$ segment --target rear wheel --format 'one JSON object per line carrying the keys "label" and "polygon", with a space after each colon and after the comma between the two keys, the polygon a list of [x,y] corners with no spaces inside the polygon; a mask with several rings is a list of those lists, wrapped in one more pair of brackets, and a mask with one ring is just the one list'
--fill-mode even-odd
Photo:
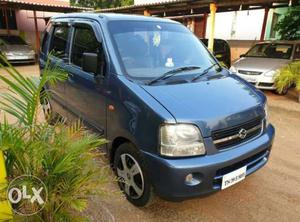
{"label": "rear wheel", "polygon": [[43,111],[45,119],[46,120],[48,124],[53,125],[54,125],[58,122],[62,120],[61,119],[58,114],[53,111],[51,104],[48,98],[44,98],[41,100],[41,104]]}
{"label": "rear wheel", "polygon": [[144,164],[142,157],[136,148],[132,144],[128,143],[124,143],[117,149],[114,160],[114,169],[118,177],[118,183],[120,188],[123,192],[128,200],[133,204],[140,207],[150,205],[152,202],[154,196],[151,185],[147,176]]}

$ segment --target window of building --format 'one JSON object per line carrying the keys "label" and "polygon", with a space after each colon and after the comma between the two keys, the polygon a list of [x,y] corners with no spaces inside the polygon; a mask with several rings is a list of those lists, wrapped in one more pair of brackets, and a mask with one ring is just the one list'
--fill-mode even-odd
{"label": "window of building", "polygon": [[278,22],[280,15],[280,14],[274,12],[273,15],[272,24],[271,22],[271,27],[270,38],[276,38],[276,31],[274,29],[276,25]]}
{"label": "window of building", "polygon": [[[13,10],[7,9],[9,10],[6,10],[7,17],[8,21],[8,28],[11,30],[17,30],[17,24],[16,20],[15,11]],[[6,22],[5,14],[5,10],[3,8],[0,12],[0,29],[7,29]]]}
{"label": "window of building", "polygon": [[51,44],[49,50],[49,52],[51,52],[53,56],[60,58],[67,58],[68,56],[67,50],[67,46],[69,31],[70,28],[67,26],[55,26],[53,33],[53,38],[52,36]]}
{"label": "window of building", "polygon": [[75,29],[73,42],[71,58],[71,62],[76,65],[80,67],[82,66],[82,59],[83,53],[99,53],[100,51],[100,44],[97,40],[94,32],[92,28],[88,26],[83,26],[85,27],[76,27]]}

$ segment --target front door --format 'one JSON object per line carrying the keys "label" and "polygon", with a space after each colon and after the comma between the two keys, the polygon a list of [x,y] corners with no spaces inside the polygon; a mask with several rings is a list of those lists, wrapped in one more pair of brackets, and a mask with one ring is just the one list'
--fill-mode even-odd
{"label": "front door", "polygon": [[86,23],[78,23],[73,26],[73,32],[70,53],[70,63],[68,67],[69,77],[66,83],[66,89],[65,89],[69,111],[73,114],[73,117],[78,118],[78,117],[90,126],[97,130],[100,134],[105,135],[106,125],[106,98],[105,100],[106,83],[105,72],[101,73],[89,73],[82,70],[83,53],[97,53],[99,57],[103,56],[101,42],[99,38],[96,34],[95,28],[92,24]]}

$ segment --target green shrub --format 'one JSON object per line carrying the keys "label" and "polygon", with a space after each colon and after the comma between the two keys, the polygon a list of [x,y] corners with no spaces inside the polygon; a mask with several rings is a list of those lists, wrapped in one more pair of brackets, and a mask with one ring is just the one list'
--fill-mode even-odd
{"label": "green shrub", "polygon": [[[25,219],[29,221],[47,221],[51,222],[64,221],[81,221],[85,219],[80,214],[87,206],[88,199],[93,195],[105,194],[104,184],[108,182],[109,176],[105,170],[101,169],[95,159],[97,152],[93,151],[106,142],[105,140],[87,131],[80,122],[76,122],[67,126],[59,123],[52,126],[47,123],[38,120],[40,108],[40,99],[45,99],[48,95],[42,90],[46,84],[54,84],[58,81],[64,81],[67,77],[65,73],[57,67],[50,67],[48,62],[40,79],[36,78],[25,78],[13,67],[4,58],[0,56],[6,63],[6,67],[0,65],[8,73],[9,77],[0,76],[0,80],[9,87],[9,93],[1,93],[0,110],[5,111],[5,116],[12,115],[17,121],[14,123],[9,123],[6,118],[0,124],[0,150],[4,151],[6,159],[6,167],[9,181],[21,175],[32,175],[41,179],[46,186],[48,193],[48,197],[45,207],[38,213]],[[19,217],[16,215],[15,220]],[[24,216],[21,220],[25,220]]]}
{"label": "green shrub", "polygon": [[276,78],[275,79],[275,83],[277,90],[279,93],[283,91],[288,87],[295,85],[296,88],[299,92],[300,90],[300,61],[296,61],[298,62],[294,62],[282,68],[279,72]]}

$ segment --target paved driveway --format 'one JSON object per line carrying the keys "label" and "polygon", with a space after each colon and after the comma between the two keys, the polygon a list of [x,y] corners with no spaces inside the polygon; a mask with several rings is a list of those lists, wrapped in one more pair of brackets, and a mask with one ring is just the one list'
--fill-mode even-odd
{"label": "paved driveway", "polygon": [[[140,209],[134,207],[130,204],[120,195],[116,195],[105,198],[92,199],[86,214],[94,221],[118,221],[122,222],[143,221],[147,222],[172,221],[190,221],[270,221],[299,221],[300,211],[300,104],[296,102],[296,92],[291,92],[286,96],[278,96],[270,92],[266,92],[269,102],[271,122],[276,126],[276,136],[274,145],[269,163],[262,169],[249,177],[244,181],[228,189],[205,198],[198,198],[178,203],[174,203],[168,202],[158,199],[155,205],[148,208]],[[18,69],[25,75],[37,75],[38,71],[37,66],[19,66]],[[114,182],[108,189],[114,191],[118,189]],[[0,85],[0,91],[6,90]]]}

